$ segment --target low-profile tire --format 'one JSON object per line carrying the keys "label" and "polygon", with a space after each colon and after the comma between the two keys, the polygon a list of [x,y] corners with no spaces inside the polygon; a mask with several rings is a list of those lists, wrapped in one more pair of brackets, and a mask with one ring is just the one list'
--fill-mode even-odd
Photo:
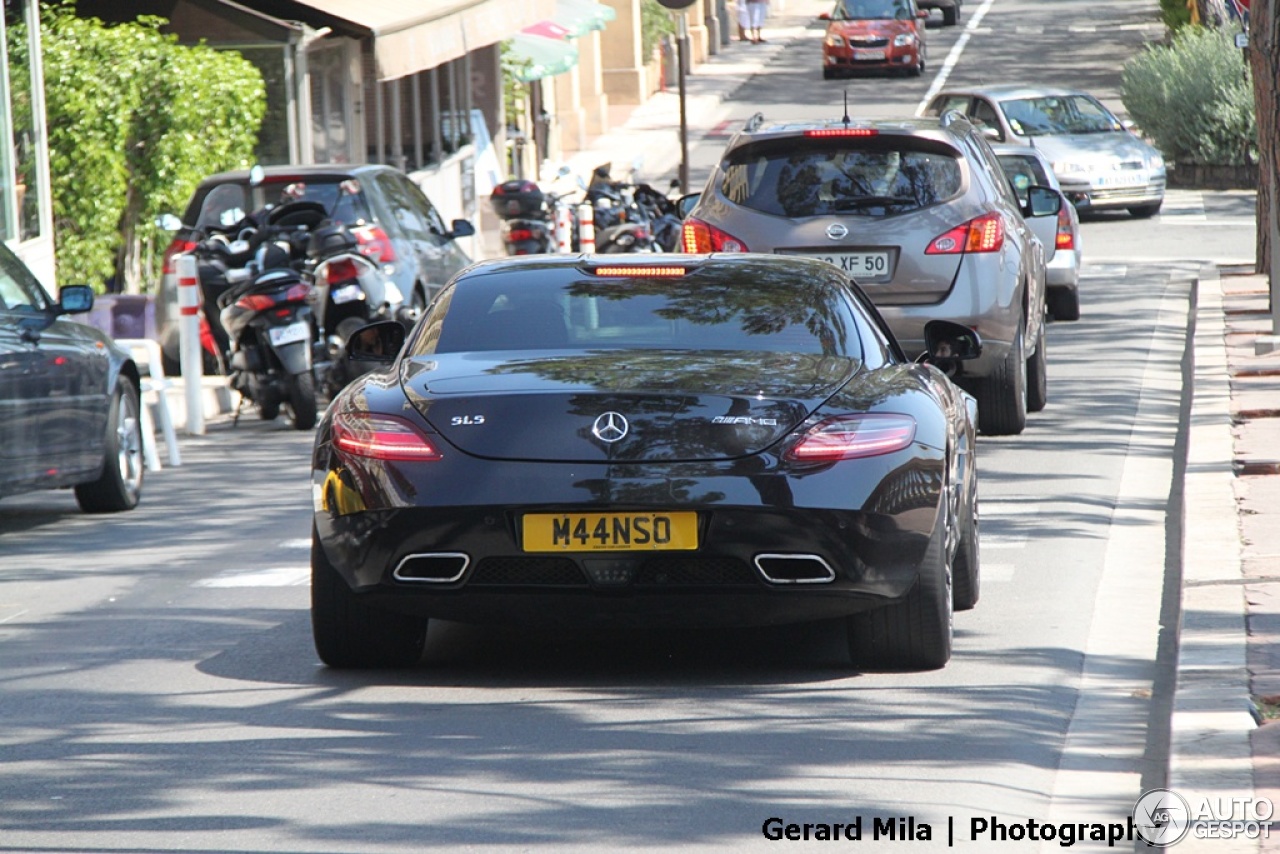
{"label": "low-profile tire", "polygon": [[1150,204],[1130,207],[1127,209],[1131,216],[1135,218],[1142,219],[1150,218],[1158,213],[1162,206],[1162,201]]}
{"label": "low-profile tire", "polygon": [[425,646],[427,620],[370,608],[363,603],[329,562],[313,530],[311,560],[312,570],[311,611],[314,644],[321,661],[334,668],[410,667],[421,659]]}
{"label": "low-profile tire", "polygon": [[315,426],[317,419],[317,404],[315,379],[313,372],[306,372],[292,376],[289,383],[289,405],[292,426],[299,430],[309,430]]}
{"label": "low-profile tire", "polygon": [[986,435],[1018,435],[1025,429],[1028,407],[1024,332],[1019,329],[1012,346],[1004,359],[991,374],[978,382],[974,391],[978,402],[979,430]]}
{"label": "low-profile tire", "polygon": [[1048,403],[1047,372],[1047,339],[1045,333],[1044,323],[1041,322],[1035,353],[1028,358],[1026,375],[1027,391],[1027,412],[1041,412]]}
{"label": "low-profile tire", "polygon": [[921,563],[918,580],[905,598],[892,604],[854,614],[846,618],[847,642],[852,665],[860,670],[934,670],[945,666],[951,655],[953,628],[953,597],[951,568],[946,558],[946,526],[949,522],[943,518]]}
{"label": "low-profile tire", "polygon": [[134,509],[139,502],[144,473],[143,440],[141,429],[139,391],[126,377],[121,377],[110,403],[105,436],[104,461],[101,474],[96,480],[76,486],[74,491],[78,505],[84,512],[95,513],[119,512]]}
{"label": "low-profile tire", "polygon": [[970,511],[967,518],[960,521],[959,540],[952,566],[953,588],[953,610],[958,611],[972,610],[976,605],[980,595],[979,520],[978,502],[976,489],[971,488],[969,499]]}
{"label": "low-profile tire", "polygon": [[1055,321],[1077,321],[1080,317],[1080,305],[1078,288],[1069,287],[1049,288],[1046,297],[1049,312]]}
{"label": "low-profile tire", "polygon": [[836,76],[835,69],[829,68],[824,67],[822,71],[824,79],[829,80],[834,79]]}
{"label": "low-profile tire", "polygon": [[953,26],[958,24],[960,19],[960,11],[958,7],[946,8],[941,10],[943,19],[944,26]]}

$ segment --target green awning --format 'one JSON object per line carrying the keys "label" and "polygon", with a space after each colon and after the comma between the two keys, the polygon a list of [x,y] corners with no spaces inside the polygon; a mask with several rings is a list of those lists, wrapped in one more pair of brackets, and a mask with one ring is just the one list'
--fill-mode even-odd
{"label": "green awning", "polygon": [[567,31],[566,38],[576,38],[594,30],[603,30],[608,22],[616,19],[617,14],[614,9],[595,0],[556,0],[556,11],[552,19]]}
{"label": "green awning", "polygon": [[562,39],[553,39],[531,33],[518,32],[506,42],[507,51],[503,61],[508,61],[516,78],[522,82],[531,82],[563,73],[573,68],[578,63],[578,51],[575,45]]}

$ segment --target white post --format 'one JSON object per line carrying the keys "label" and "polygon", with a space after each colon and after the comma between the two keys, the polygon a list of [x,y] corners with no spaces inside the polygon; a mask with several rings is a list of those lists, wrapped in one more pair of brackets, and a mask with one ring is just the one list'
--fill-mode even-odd
{"label": "white post", "polygon": [[595,244],[594,207],[589,203],[583,203],[578,206],[579,224],[579,248],[582,253],[594,253],[596,248]]}
{"label": "white post", "polygon": [[177,257],[178,283],[178,302],[180,313],[180,361],[183,377],[186,402],[186,432],[195,435],[203,435],[205,431],[203,413],[203,362],[199,323],[200,294],[197,259],[193,254],[185,253]]}

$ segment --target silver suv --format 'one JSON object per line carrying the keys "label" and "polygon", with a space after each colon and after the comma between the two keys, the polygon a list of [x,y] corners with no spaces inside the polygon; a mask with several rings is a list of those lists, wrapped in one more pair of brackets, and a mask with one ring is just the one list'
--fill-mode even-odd
{"label": "silver suv", "polygon": [[984,343],[981,358],[955,364],[954,380],[978,400],[980,429],[987,434],[1018,434],[1025,428],[1027,411],[1039,411],[1047,402],[1045,330],[1046,249],[1027,223],[1034,217],[1056,218],[1065,200],[1054,188],[1030,187],[1025,205],[1019,203],[982,133],[957,112],[938,118],[902,118],[768,123],[758,113],[732,138],[702,192],[683,199],[682,249],[687,252],[758,252],[816,257],[840,267],[868,294],[911,359],[925,352],[924,326],[934,319],[952,320],[975,328]]}

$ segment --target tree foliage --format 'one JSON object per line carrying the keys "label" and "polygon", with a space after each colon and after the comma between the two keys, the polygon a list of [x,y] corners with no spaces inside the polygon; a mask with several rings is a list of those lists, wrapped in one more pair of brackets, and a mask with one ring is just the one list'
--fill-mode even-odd
{"label": "tree foliage", "polygon": [[1153,45],[1127,63],[1122,72],[1121,97],[1127,112],[1174,164],[1241,165],[1257,162],[1257,126],[1253,91],[1246,75],[1241,51],[1234,47],[1233,34],[1225,29],[1188,26],[1175,33],[1169,45]]}
{"label": "tree foliage", "polygon": [[[237,53],[177,44],[176,38],[159,32],[164,19],[149,17],[109,27],[96,18],[76,18],[69,6],[53,5],[43,9],[41,32],[58,282],[103,282],[119,272],[133,293],[159,281],[156,245],[164,246],[169,238],[153,223],[160,212],[180,212],[198,182],[211,172],[249,165],[265,108],[265,89],[259,70]],[[10,46],[24,41],[16,36]]]}

